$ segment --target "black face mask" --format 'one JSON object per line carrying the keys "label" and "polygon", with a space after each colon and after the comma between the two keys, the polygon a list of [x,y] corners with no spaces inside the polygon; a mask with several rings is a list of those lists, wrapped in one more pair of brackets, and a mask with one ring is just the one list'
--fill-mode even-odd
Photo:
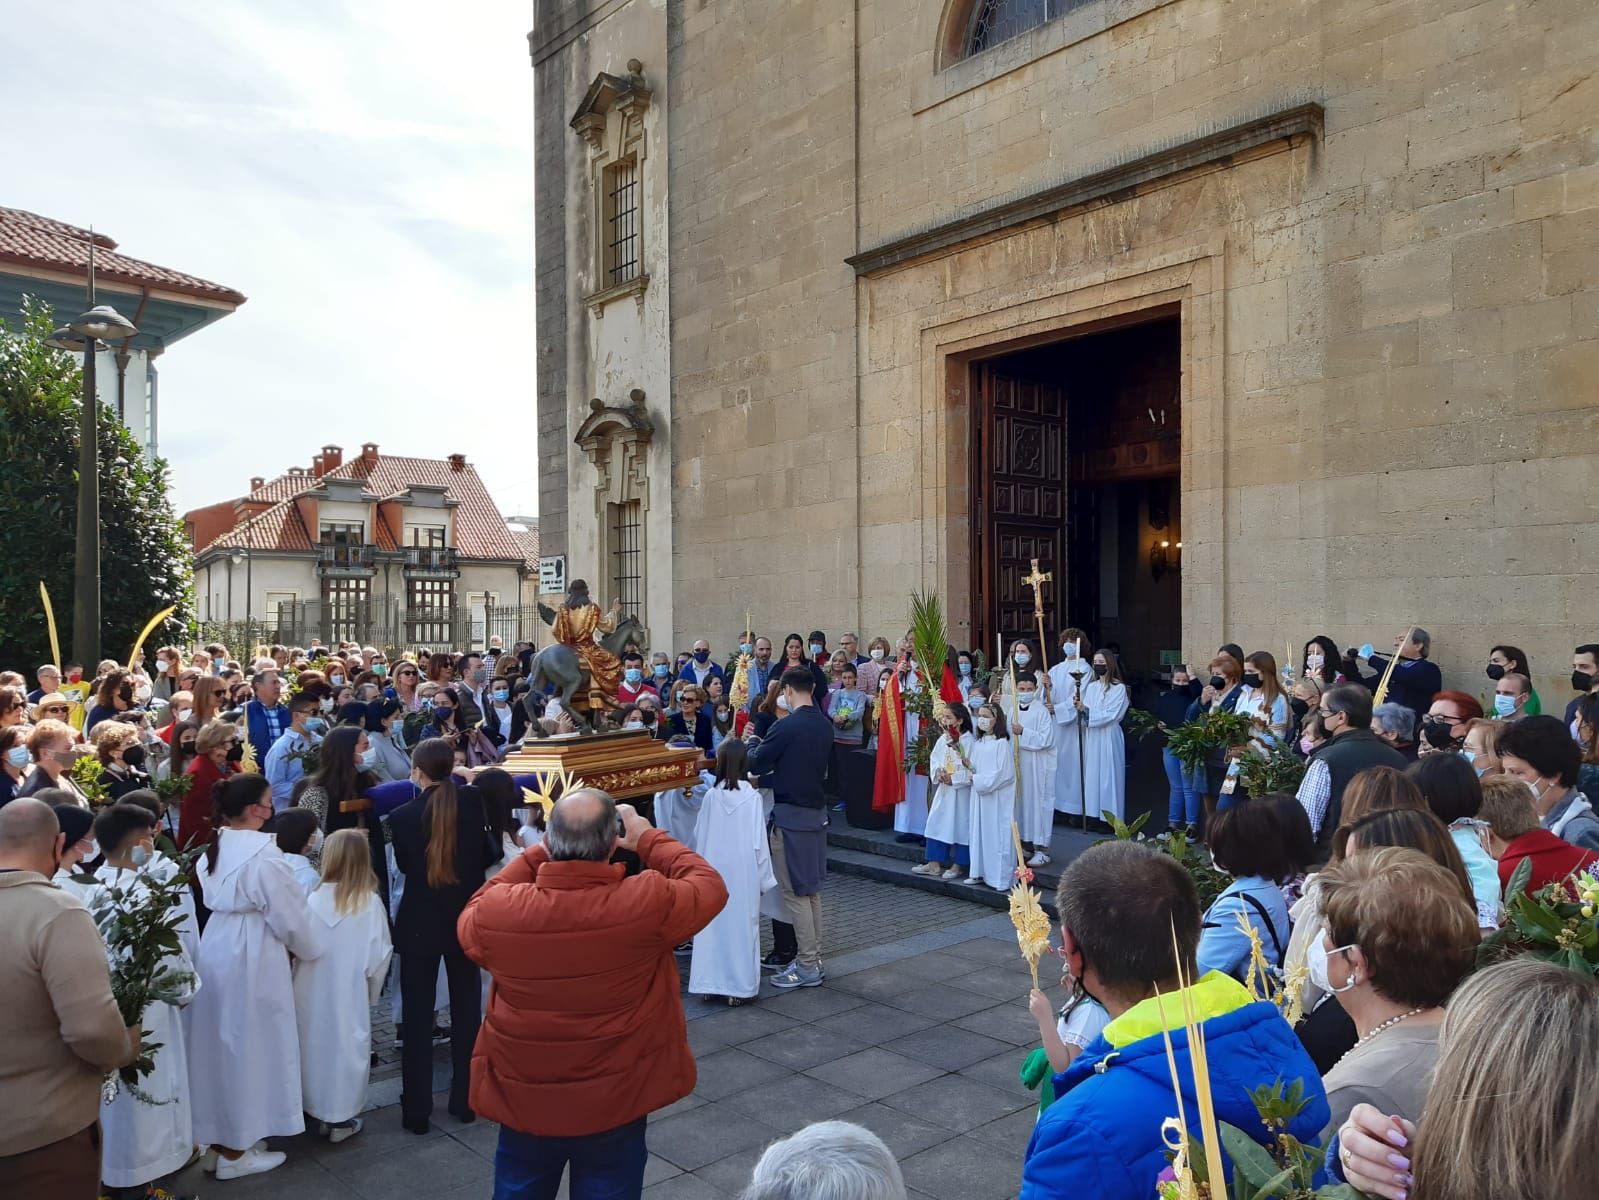
{"label": "black face mask", "polygon": [[1242,681],[1247,687],[1255,688],[1261,686],[1261,676],[1257,673],[1247,672],[1242,675]]}
{"label": "black face mask", "polygon": [[1592,690],[1595,677],[1587,672],[1574,670],[1570,677],[1573,690],[1586,693]]}
{"label": "black face mask", "polygon": [[1107,664],[1099,664],[1093,664],[1093,673],[1096,678],[1101,678],[1107,673],[1108,669]]}
{"label": "black face mask", "polygon": [[123,762],[128,766],[137,768],[143,765],[146,760],[145,748],[138,744],[132,744],[123,750]]}
{"label": "black face mask", "polygon": [[1213,675],[1209,681],[1209,686],[1216,691],[1223,691],[1226,687],[1226,682],[1225,678],[1218,675]]}
{"label": "black face mask", "polygon": [[1451,749],[1459,744],[1451,733],[1449,724],[1444,721],[1434,718],[1428,718],[1423,720],[1422,735],[1425,739],[1434,749],[1443,750]]}
{"label": "black face mask", "polygon": [[1303,718],[1308,712],[1308,702],[1301,699],[1295,698],[1290,701],[1291,710],[1296,718]]}
{"label": "black face mask", "polygon": [[227,757],[227,761],[235,763],[242,761],[243,755],[243,749],[242,745],[235,744],[229,751]]}
{"label": "black face mask", "polygon": [[1505,667],[1499,664],[1490,663],[1486,668],[1485,672],[1488,678],[1493,681],[1497,681],[1503,678],[1506,673]]}

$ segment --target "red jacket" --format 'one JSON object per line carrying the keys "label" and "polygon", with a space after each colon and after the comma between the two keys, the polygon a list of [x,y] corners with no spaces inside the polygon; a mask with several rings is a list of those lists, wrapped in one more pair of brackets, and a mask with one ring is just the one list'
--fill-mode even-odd
{"label": "red jacket", "polygon": [[192,782],[181,803],[178,841],[180,850],[208,845],[215,836],[211,822],[212,794],[216,783],[236,772],[232,763],[228,764],[226,772],[220,771],[208,755],[196,754],[186,767],[185,774],[192,777]]}
{"label": "red jacket", "polygon": [[706,926],[726,904],[727,890],[719,874],[699,856],[660,830],[649,830],[637,846],[646,870],[627,878],[621,865],[586,861],[551,861],[543,844],[526,851],[471,897],[456,926],[465,954],[492,974],[493,984],[471,1065],[471,1107],[475,1113],[518,1131],[541,1136],[584,1136],[625,1125],[689,1094],[697,1083],[694,1059],[688,1043],[673,948]]}
{"label": "red jacket", "polygon": [[1531,859],[1532,871],[1527,888],[1529,894],[1553,882],[1565,879],[1573,873],[1590,868],[1599,859],[1599,855],[1568,843],[1546,830],[1537,829],[1515,839],[1507,845],[1498,862],[1498,870],[1502,888],[1508,886],[1512,874],[1523,858]]}

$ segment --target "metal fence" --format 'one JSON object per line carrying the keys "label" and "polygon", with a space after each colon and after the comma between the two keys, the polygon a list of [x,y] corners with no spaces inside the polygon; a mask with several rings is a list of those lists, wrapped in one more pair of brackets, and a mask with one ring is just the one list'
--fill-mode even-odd
{"label": "metal fence", "polygon": [[233,648],[276,642],[291,646],[305,646],[314,637],[329,645],[348,640],[376,647],[390,655],[423,649],[484,650],[497,635],[507,649],[522,639],[537,644],[547,640],[537,606],[505,605],[474,608],[416,608],[406,605],[402,597],[393,595],[366,599],[306,600],[278,605],[278,611],[263,621],[202,624],[202,637],[209,639],[216,630],[216,639]]}

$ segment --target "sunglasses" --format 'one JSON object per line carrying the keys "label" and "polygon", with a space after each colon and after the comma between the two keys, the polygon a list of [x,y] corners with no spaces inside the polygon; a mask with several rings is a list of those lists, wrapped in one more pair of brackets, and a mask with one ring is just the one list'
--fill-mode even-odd
{"label": "sunglasses", "polygon": [[65,714],[70,712],[70,706],[50,706],[43,707],[39,710],[42,715]]}

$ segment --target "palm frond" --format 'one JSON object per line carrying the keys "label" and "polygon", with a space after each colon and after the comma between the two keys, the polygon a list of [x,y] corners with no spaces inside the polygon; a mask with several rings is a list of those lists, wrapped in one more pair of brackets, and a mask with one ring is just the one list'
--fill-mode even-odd
{"label": "palm frond", "polygon": [[932,692],[937,693],[949,644],[947,629],[940,599],[936,595],[913,592],[911,596],[911,611],[910,632],[914,653]]}

